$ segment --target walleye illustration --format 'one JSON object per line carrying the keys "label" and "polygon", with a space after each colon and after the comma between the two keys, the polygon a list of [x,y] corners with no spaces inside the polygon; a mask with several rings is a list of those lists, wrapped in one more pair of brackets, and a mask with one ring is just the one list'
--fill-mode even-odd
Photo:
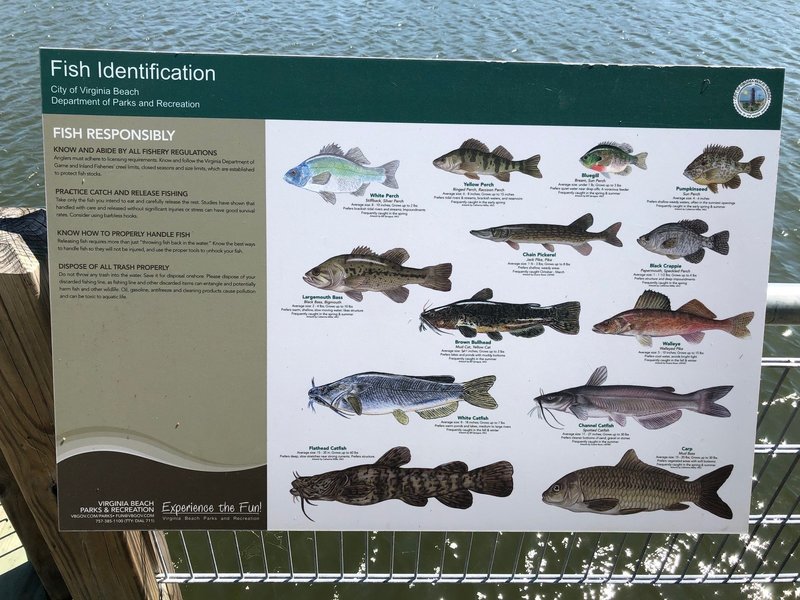
{"label": "walleye illustration", "polygon": [[510,182],[510,173],[519,172],[537,178],[541,178],[542,174],[538,167],[540,155],[535,155],[525,160],[515,161],[509,151],[500,145],[492,151],[483,143],[475,139],[468,139],[459,148],[441,156],[433,161],[434,166],[445,171],[466,176],[471,179],[480,179],[479,175],[492,176],[503,182]]}
{"label": "walleye illustration", "polygon": [[402,266],[410,257],[404,248],[395,248],[378,255],[366,246],[358,246],[351,253],[335,256],[308,271],[303,278],[305,282],[317,288],[342,292],[352,299],[360,302],[363,298],[363,292],[371,291],[381,292],[395,302],[404,303],[410,292],[404,285],[409,284],[418,284],[428,288],[440,291],[449,291],[451,287],[450,277],[452,270],[452,263],[444,263],[419,269]]}
{"label": "walleye illustration", "polygon": [[412,376],[375,372],[366,372],[348,376],[332,383],[316,386],[312,378],[312,386],[308,393],[308,405],[313,411],[315,404],[326,406],[339,415],[347,418],[351,415],[369,415],[392,414],[399,423],[407,425],[409,421],[408,412],[415,412],[424,419],[436,419],[445,417],[456,411],[461,400],[479,408],[497,409],[497,402],[488,392],[497,379],[493,374],[462,383],[456,383],[454,376]]}
{"label": "walleye illustration", "polygon": [[723,466],[692,481],[687,481],[687,477],[647,464],[638,458],[633,448],[626,452],[615,466],[593,466],[569,473],[550,486],[542,495],[542,502],[576,512],[586,512],[609,515],[626,515],[649,511],[680,511],[688,509],[690,502],[720,518],[732,519],[732,510],[718,495],[718,491],[727,480],[733,469],[733,465]]}
{"label": "walleye illustration", "polygon": [[729,251],[729,232],[725,230],[711,236],[701,235],[708,231],[707,222],[699,220],[683,220],[676,223],[667,223],[638,238],[637,242],[645,249],[660,255],[664,255],[671,259],[685,258],[690,263],[700,263],[705,256],[705,247],[723,255],[727,255]]}
{"label": "walleye illustration", "polygon": [[593,331],[603,334],[634,336],[644,346],[652,346],[652,337],[679,336],[690,343],[697,344],[703,340],[705,330],[719,330],[724,331],[738,338],[744,338],[750,335],[747,326],[754,317],[754,312],[747,312],[726,319],[716,320],[716,315],[697,299],[693,299],[674,311],[671,310],[669,298],[661,293],[647,290],[638,299],[633,309],[622,312],[593,326]]}
{"label": "walleye illustration", "polygon": [[760,181],[763,177],[760,169],[765,159],[765,156],[759,156],[747,162],[741,162],[745,152],[739,147],[733,146],[709,145],[704,149],[703,153],[693,160],[685,169],[684,176],[698,184],[707,186],[713,193],[717,193],[719,184],[724,188],[735,189],[742,183],[739,174],[745,173]]}
{"label": "walleye illustration", "polygon": [[308,158],[284,174],[284,181],[301,188],[319,193],[327,203],[336,204],[336,193],[348,193],[358,196],[363,196],[370,183],[376,182],[390,188],[399,188],[395,175],[400,161],[394,160],[377,167],[367,167],[370,163],[358,147],[352,148],[345,154],[335,142],[323,147],[317,155]]}
{"label": "walleye illustration", "polygon": [[350,468],[303,477],[296,473],[290,492],[294,499],[300,498],[302,512],[308,519],[313,521],[305,511],[305,503],[314,506],[313,501],[334,501],[357,506],[370,505],[393,499],[401,500],[412,507],[425,507],[429,498],[435,498],[447,507],[458,509],[466,509],[472,506],[473,500],[472,492],[505,498],[513,492],[513,465],[505,460],[471,470],[464,462],[456,461],[446,463],[433,468],[400,468],[410,462],[411,454],[409,448],[400,446],[388,451],[374,463],[354,466]]}
{"label": "walleye illustration", "polygon": [[574,247],[580,254],[585,256],[591,253],[592,247],[588,242],[596,240],[601,240],[618,247],[622,247],[622,242],[616,237],[621,227],[621,222],[614,223],[602,232],[589,232],[588,228],[593,225],[593,217],[589,212],[568,225],[534,224],[527,224],[505,225],[479,230],[471,230],[471,234],[479,238],[497,242],[504,242],[518,251],[520,243],[535,243],[542,244],[550,253],[555,251],[554,244],[564,244]]}
{"label": "walleye illustration", "polygon": [[479,333],[485,333],[492,340],[499,341],[503,338],[501,332],[524,338],[531,338],[543,334],[545,325],[562,333],[573,335],[579,333],[580,302],[573,301],[551,306],[543,306],[535,303],[515,304],[490,301],[494,294],[490,288],[485,288],[468,299],[455,302],[447,305],[425,310],[420,314],[420,332],[429,328],[438,334],[444,329],[457,329],[464,337],[473,338]]}
{"label": "walleye illustration", "polygon": [[[592,418],[606,418],[624,427],[629,416],[647,429],[660,429],[668,426],[681,419],[683,409],[717,417],[730,417],[729,409],[715,403],[732,391],[733,386],[719,386],[700,390],[687,394],[676,394],[673,387],[652,387],[629,385],[602,385],[607,377],[607,370],[604,365],[595,370],[585,385],[539,396],[534,399],[542,416],[553,410],[569,412],[582,421]],[[536,406],[528,415],[536,411]]]}
{"label": "walleye illustration", "polygon": [[583,166],[599,173],[609,179],[611,174],[626,176],[632,172],[632,164],[643,170],[647,170],[646,159],[649,153],[645,152],[634,155],[632,146],[626,143],[604,142],[592,148],[579,159]]}

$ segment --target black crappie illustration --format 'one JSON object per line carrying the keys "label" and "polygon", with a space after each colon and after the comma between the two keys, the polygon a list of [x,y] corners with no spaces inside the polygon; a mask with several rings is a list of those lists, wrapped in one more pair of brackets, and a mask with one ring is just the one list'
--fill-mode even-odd
{"label": "black crappie illustration", "polygon": [[647,169],[646,160],[648,153],[644,152],[634,155],[632,146],[626,143],[604,142],[592,148],[580,158],[581,164],[594,171],[601,173],[608,179],[611,173],[627,177],[632,171],[632,164],[643,170]]}
{"label": "black crappie illustration", "polygon": [[713,193],[717,193],[719,184],[724,188],[735,189],[741,185],[739,174],[745,173],[756,179],[762,179],[761,166],[765,160],[765,156],[759,156],[747,162],[740,162],[744,155],[743,150],[736,146],[709,145],[705,148],[704,152],[692,161],[686,168],[683,174],[689,179],[700,185],[706,185]]}
{"label": "black crappie illustration", "polygon": [[525,160],[514,161],[511,153],[502,146],[499,146],[492,151],[483,143],[475,139],[468,139],[459,148],[441,156],[433,161],[434,166],[445,171],[466,176],[471,179],[480,179],[479,175],[492,176],[503,182],[509,182],[511,172],[519,172],[540,179],[542,175],[538,167],[540,155],[535,155]]}
{"label": "black crappie illustration", "polygon": [[676,223],[667,223],[660,226],[648,233],[639,237],[637,241],[642,247],[657,254],[664,255],[671,259],[684,258],[691,263],[698,263],[703,260],[706,248],[726,256],[729,252],[729,232],[725,230],[711,236],[701,235],[708,231],[707,222],[699,220],[683,220]]}

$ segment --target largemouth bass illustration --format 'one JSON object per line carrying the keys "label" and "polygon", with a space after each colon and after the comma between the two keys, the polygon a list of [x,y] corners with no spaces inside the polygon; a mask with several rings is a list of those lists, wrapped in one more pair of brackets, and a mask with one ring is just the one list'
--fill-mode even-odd
{"label": "largemouth bass illustration", "polygon": [[541,335],[547,326],[562,333],[574,335],[579,332],[580,303],[573,301],[545,307],[535,303],[515,304],[490,301],[494,294],[490,288],[485,288],[468,299],[455,302],[447,305],[425,310],[420,314],[420,331],[430,329],[438,333],[445,329],[457,329],[464,337],[471,338],[482,332],[495,341],[500,341],[504,332],[518,337],[531,338]]}
{"label": "largemouth bass illustration", "polygon": [[415,412],[424,419],[437,419],[450,415],[458,409],[458,403],[462,400],[478,408],[497,409],[497,401],[488,393],[496,379],[493,374],[462,383],[456,383],[453,376],[412,376],[375,372],[366,372],[348,376],[332,383],[316,386],[312,379],[312,386],[308,393],[308,405],[313,411],[315,404],[326,406],[342,417],[369,415],[392,414],[399,423],[406,425],[409,421],[408,412]]}
{"label": "largemouth bass illustration", "polygon": [[462,175],[471,179],[480,179],[479,175],[492,176],[503,182],[509,182],[511,172],[519,172],[537,178],[541,178],[542,174],[538,167],[540,155],[535,155],[525,160],[515,161],[509,151],[501,145],[491,151],[485,144],[475,139],[468,139],[459,148],[441,156],[433,161],[434,166],[445,171]]}
{"label": "largemouth bass illustration", "polygon": [[401,500],[412,507],[425,507],[429,498],[435,498],[447,507],[466,510],[473,504],[472,492],[505,498],[513,492],[513,465],[505,460],[471,470],[464,462],[456,461],[446,463],[433,468],[400,468],[410,462],[411,454],[409,448],[400,446],[390,449],[374,463],[355,466],[343,470],[331,471],[311,476],[302,477],[295,473],[290,492],[294,499],[300,498],[302,513],[312,521],[305,511],[305,502],[313,506],[312,501],[333,501],[356,506],[366,506],[393,499]]}
{"label": "largemouth bass illustration", "polygon": [[719,184],[724,188],[735,189],[741,185],[740,173],[745,173],[756,179],[762,179],[761,167],[765,159],[765,156],[759,156],[747,162],[740,162],[744,155],[743,150],[736,146],[709,145],[704,149],[703,153],[693,160],[685,169],[683,175],[697,184],[707,186],[713,193],[717,193]]}
{"label": "largemouth bass illustration", "polygon": [[593,331],[603,334],[634,336],[643,346],[652,346],[652,337],[679,336],[690,343],[695,344],[702,342],[706,330],[719,330],[724,331],[738,338],[744,338],[750,335],[747,325],[753,320],[754,312],[747,312],[726,319],[716,320],[716,315],[697,299],[692,300],[675,310],[671,310],[669,297],[647,289],[638,299],[633,309],[625,311],[595,325]]}
{"label": "largemouth bass illustration", "polygon": [[525,224],[505,225],[479,230],[471,230],[471,234],[479,238],[497,242],[504,242],[518,251],[520,243],[535,243],[542,244],[550,253],[555,251],[554,244],[562,244],[571,246],[581,254],[585,256],[591,254],[592,246],[587,242],[599,240],[621,248],[623,243],[616,237],[621,227],[621,222],[614,223],[602,232],[589,232],[588,228],[593,225],[593,216],[588,213],[568,225],[534,224]]}
{"label": "largemouth bass illustration", "polygon": [[708,231],[707,222],[699,220],[683,220],[676,223],[667,223],[660,226],[648,233],[639,237],[637,241],[642,247],[657,254],[664,255],[671,259],[684,258],[691,263],[700,263],[704,257],[706,248],[710,249],[723,255],[727,255],[729,251],[729,232],[725,230],[711,236],[701,235]]}
{"label": "largemouth bass illustration", "polygon": [[327,203],[336,204],[336,193],[348,193],[358,196],[364,195],[370,183],[376,182],[390,188],[399,188],[395,175],[400,161],[394,160],[377,167],[368,167],[369,162],[359,148],[353,147],[345,154],[337,144],[333,143],[322,148],[318,154],[308,158],[284,174],[284,181],[301,188],[319,193]]}
{"label": "largemouth bass illustration", "polygon": [[629,416],[647,429],[660,429],[668,426],[681,419],[683,409],[717,417],[730,417],[729,409],[716,403],[732,390],[732,386],[720,386],[703,389],[687,394],[676,394],[673,387],[652,387],[629,385],[602,385],[607,379],[607,370],[604,365],[595,370],[585,385],[539,396],[534,399],[543,416],[546,411],[557,410],[571,413],[582,421],[592,418],[606,418],[624,427]]}
{"label": "largemouth bass illustration", "polygon": [[645,152],[634,155],[632,146],[626,143],[604,142],[592,148],[579,159],[583,166],[599,173],[609,179],[611,174],[626,176],[632,172],[632,164],[643,170],[647,170],[646,159],[649,153]]}
{"label": "largemouth bass illustration", "polygon": [[303,278],[305,282],[317,288],[342,292],[352,299],[360,302],[363,298],[363,292],[370,291],[381,292],[395,302],[401,303],[406,301],[410,291],[403,285],[410,284],[418,284],[428,288],[440,291],[449,291],[451,287],[450,277],[452,270],[452,263],[444,263],[419,269],[402,266],[410,257],[404,248],[395,248],[378,255],[366,246],[358,246],[351,253],[332,257],[306,273]]}
{"label": "largemouth bass illustration", "polygon": [[542,495],[542,502],[576,512],[586,512],[610,515],[626,515],[649,511],[680,511],[688,509],[690,502],[720,518],[732,519],[732,509],[718,496],[718,491],[730,476],[734,465],[723,466],[692,481],[687,482],[688,478],[640,461],[634,449],[629,449],[615,466],[596,466],[582,469],[569,473],[550,486]]}

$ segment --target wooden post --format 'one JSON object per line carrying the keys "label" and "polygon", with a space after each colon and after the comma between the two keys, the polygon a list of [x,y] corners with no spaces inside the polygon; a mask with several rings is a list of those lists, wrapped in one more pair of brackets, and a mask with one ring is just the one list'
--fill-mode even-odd
{"label": "wooden post", "polygon": [[[59,533],[57,521],[53,396],[48,284],[46,256],[46,219],[44,210],[16,209],[0,209],[0,416],[0,450],[29,510],[18,510],[15,526],[24,545],[37,549],[29,555],[52,600],[72,597],[76,599],[154,600],[165,599],[180,600],[178,586],[157,586],[154,576],[156,554],[150,532],[121,532]],[[42,539],[63,581],[59,583],[42,555]],[[37,530],[40,542],[35,541],[31,530]]]}

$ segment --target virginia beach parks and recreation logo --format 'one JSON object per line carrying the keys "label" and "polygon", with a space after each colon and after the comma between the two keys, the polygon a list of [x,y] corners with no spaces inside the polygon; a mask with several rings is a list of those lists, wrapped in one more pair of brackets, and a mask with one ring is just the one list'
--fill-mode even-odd
{"label": "virginia beach parks and recreation logo", "polygon": [[758,79],[748,79],[737,86],[733,98],[734,107],[739,114],[747,118],[755,118],[764,114],[769,108],[771,101],[771,94],[768,86],[762,81]]}

